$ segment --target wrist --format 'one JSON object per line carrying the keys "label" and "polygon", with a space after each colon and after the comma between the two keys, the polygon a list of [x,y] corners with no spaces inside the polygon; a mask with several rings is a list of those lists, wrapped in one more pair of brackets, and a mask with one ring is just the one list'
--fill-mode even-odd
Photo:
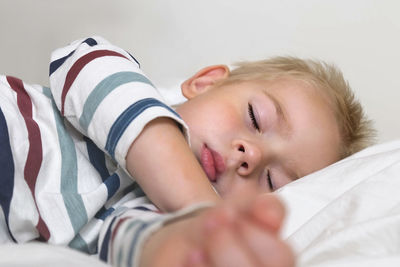
{"label": "wrist", "polygon": [[142,248],[139,262],[141,267],[181,266],[184,266],[183,262],[185,261],[189,251],[192,249],[191,245],[198,244],[201,237],[201,232],[192,229],[200,229],[199,226],[200,221],[198,219],[204,211],[208,209],[208,207],[203,207],[181,215],[176,214],[164,223],[163,226],[151,234],[144,243]]}

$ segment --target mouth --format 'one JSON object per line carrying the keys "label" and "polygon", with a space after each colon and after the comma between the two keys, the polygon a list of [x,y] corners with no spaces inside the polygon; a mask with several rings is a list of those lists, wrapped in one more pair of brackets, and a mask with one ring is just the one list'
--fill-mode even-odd
{"label": "mouth", "polygon": [[225,170],[225,164],[222,156],[217,152],[211,149],[205,144],[204,144],[201,150],[201,154],[200,161],[201,165],[207,176],[211,182],[217,182],[218,178]]}

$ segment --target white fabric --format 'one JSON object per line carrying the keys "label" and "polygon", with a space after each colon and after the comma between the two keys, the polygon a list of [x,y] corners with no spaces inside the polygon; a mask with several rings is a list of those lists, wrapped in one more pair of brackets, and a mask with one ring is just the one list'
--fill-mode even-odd
{"label": "white fabric", "polygon": [[292,246],[298,257],[298,266],[314,267],[319,266],[327,267],[340,266],[400,266],[400,140],[371,147],[316,173],[312,174],[286,186],[277,193],[286,204],[288,213],[282,234]]}
{"label": "white fabric", "polygon": [[0,246],[0,266],[5,267],[55,267],[53,266],[62,267],[111,267],[96,258],[69,248],[41,243],[29,243],[27,244],[9,244]]}

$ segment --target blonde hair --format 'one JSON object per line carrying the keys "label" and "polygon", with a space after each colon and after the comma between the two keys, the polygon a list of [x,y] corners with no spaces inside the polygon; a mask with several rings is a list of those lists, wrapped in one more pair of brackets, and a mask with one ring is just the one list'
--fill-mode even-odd
{"label": "blonde hair", "polygon": [[243,81],[256,80],[266,80],[270,81],[282,78],[292,78],[310,83],[315,87],[323,91],[327,94],[333,105],[342,140],[341,159],[361,150],[374,142],[375,132],[371,121],[367,118],[359,101],[357,100],[348,83],[344,78],[341,71],[333,65],[321,61],[311,60],[306,60],[294,57],[275,57],[270,59],[259,61],[238,63],[227,78],[222,80],[218,85],[224,85]]}

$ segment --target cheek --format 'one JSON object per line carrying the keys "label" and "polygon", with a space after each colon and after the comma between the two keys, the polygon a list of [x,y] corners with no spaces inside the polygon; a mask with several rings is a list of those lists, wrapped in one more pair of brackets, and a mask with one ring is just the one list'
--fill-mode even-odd
{"label": "cheek", "polygon": [[224,105],[217,105],[213,107],[213,111],[210,115],[209,119],[213,121],[214,125],[223,128],[236,128],[241,125],[241,123],[243,119],[242,117],[239,109],[233,105],[230,105],[226,104]]}
{"label": "cheek", "polygon": [[276,189],[278,189],[293,181],[293,180],[286,176],[282,175],[283,176],[276,176],[276,179],[274,179],[274,187],[275,185]]}
{"label": "cheek", "polygon": [[243,119],[239,114],[240,113],[238,108],[231,104],[222,102],[210,101],[207,105],[203,105],[202,107],[197,110],[195,118],[192,122],[192,126],[198,129],[204,128],[204,130],[211,131],[219,129],[229,129],[237,127]]}
{"label": "cheek", "polygon": [[220,113],[216,114],[218,115],[214,115],[207,117],[202,117],[192,123],[190,126],[189,124],[190,132],[196,136],[202,138],[208,138],[212,139],[216,141],[222,138],[223,139],[228,140],[232,138],[234,133],[239,132],[238,121],[234,116],[226,116]]}

